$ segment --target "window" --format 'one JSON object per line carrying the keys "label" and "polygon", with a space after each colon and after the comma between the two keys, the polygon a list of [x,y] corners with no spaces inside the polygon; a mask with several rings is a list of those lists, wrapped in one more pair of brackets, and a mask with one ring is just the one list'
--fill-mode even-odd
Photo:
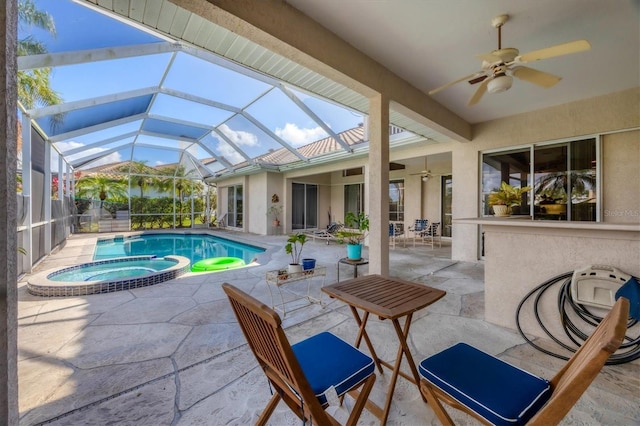
{"label": "window", "polygon": [[404,180],[395,180],[389,182],[389,220],[403,222],[404,220]]}
{"label": "window", "polygon": [[364,210],[364,184],[349,184],[344,186],[344,216],[348,212],[352,212],[357,215]]}
{"label": "window", "polygon": [[452,225],[452,193],[453,189],[452,180],[452,175],[442,176],[441,183],[441,216],[442,220],[441,235],[447,237],[451,237]]}
{"label": "window", "polygon": [[352,168],[343,170],[343,174],[342,172],[343,177],[354,176],[358,176],[363,174],[363,167],[358,167],[356,168]]}
{"label": "window", "polygon": [[[530,186],[531,148],[527,147],[509,151],[484,154],[482,168],[482,209],[483,215],[487,216],[493,213],[488,202],[489,194],[498,190],[502,181],[516,187],[521,187]],[[512,214],[529,214],[529,199],[530,195],[526,193],[521,205],[519,209],[512,209]]]}
{"label": "window", "polygon": [[242,228],[243,226],[243,185],[237,185],[228,187],[228,215],[227,220],[228,226]]}
{"label": "window", "polygon": [[520,206],[513,208],[512,214],[533,215],[534,219],[551,220],[596,221],[598,208],[597,143],[595,137],[584,140],[538,145],[500,152],[484,153],[482,159],[482,203],[481,210],[485,216],[492,214],[488,201],[489,194],[497,189],[503,180],[513,186],[531,186],[531,191],[523,195]]}
{"label": "window", "polygon": [[554,219],[578,221],[596,221],[597,194],[596,165],[596,147],[595,138],[573,142],[547,146],[535,147],[534,152],[534,218],[541,219]]}

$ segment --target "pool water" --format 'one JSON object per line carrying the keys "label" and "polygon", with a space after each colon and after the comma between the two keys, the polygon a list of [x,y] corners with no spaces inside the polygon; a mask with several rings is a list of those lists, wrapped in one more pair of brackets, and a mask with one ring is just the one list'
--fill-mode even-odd
{"label": "pool water", "polygon": [[111,280],[123,278],[131,278],[143,276],[175,266],[177,262],[161,259],[152,259],[150,260],[138,260],[126,262],[126,266],[122,264],[109,263],[92,265],[64,272],[52,274],[48,277],[51,281],[66,282],[98,281],[105,280]]}
{"label": "pool water", "polygon": [[243,259],[246,264],[250,264],[256,255],[265,251],[261,248],[205,234],[145,234],[126,238],[120,237],[98,241],[94,255],[94,260],[98,260],[125,256],[154,255],[160,258],[169,255],[177,255],[186,257],[191,260],[191,265],[201,260],[216,257],[235,257]]}

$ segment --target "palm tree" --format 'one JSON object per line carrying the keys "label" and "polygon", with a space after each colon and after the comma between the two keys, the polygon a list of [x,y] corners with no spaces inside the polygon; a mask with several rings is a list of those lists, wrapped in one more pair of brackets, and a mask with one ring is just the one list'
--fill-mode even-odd
{"label": "palm tree", "polygon": [[126,199],[128,196],[126,184],[121,180],[115,180],[102,175],[96,175],[83,178],[76,183],[76,187],[78,196],[90,198],[100,198],[100,208],[102,208],[104,201],[108,198],[112,198],[118,200]]}
{"label": "palm tree", "polygon": [[144,189],[151,187],[155,185],[155,177],[149,175],[156,171],[151,167],[146,165],[147,160],[142,161],[134,161],[121,167],[120,171],[129,173],[129,178],[133,180],[140,189],[140,198],[144,198]]}
{"label": "palm tree", "polygon": [[189,173],[183,165],[177,165],[167,169],[172,174],[165,179],[161,179],[158,183],[159,190],[166,192],[173,192],[175,198],[176,194],[177,196],[179,212],[179,223],[182,227],[183,217],[183,198],[186,194],[188,196],[197,190],[201,190],[202,186],[201,182],[196,182],[189,178]]}
{"label": "palm tree", "polygon": [[[61,96],[51,88],[50,83],[51,68],[41,68],[25,71],[18,71],[18,99],[23,106],[27,109],[31,109],[38,105],[48,106],[63,102]],[[21,0],[18,4],[18,18],[21,25],[28,26],[34,26],[46,30],[50,33],[55,36],[56,32],[55,25],[52,17],[46,12],[38,10],[32,0]],[[18,41],[17,52],[19,56],[47,53],[46,47],[40,42],[29,36]]]}

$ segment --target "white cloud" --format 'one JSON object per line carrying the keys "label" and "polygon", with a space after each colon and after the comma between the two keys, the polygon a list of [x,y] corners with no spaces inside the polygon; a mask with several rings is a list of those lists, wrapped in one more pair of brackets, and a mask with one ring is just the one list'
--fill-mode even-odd
{"label": "white cloud", "polygon": [[245,158],[240,154],[231,146],[227,143],[220,139],[216,147],[217,151],[228,161],[232,164],[236,164],[242,162]]}
{"label": "white cloud", "polygon": [[[122,161],[121,155],[117,152],[113,152],[88,164],[85,166],[78,168],[80,169],[97,167],[98,166]],[[100,152],[106,151],[105,149],[97,147],[99,148],[89,148],[79,153],[67,157],[68,161],[72,162],[77,159],[87,157]],[[55,146],[63,152],[78,148],[84,146],[84,144],[73,141],[67,142],[57,142]]]}
{"label": "white cloud", "polygon": [[164,161],[158,160],[154,162],[155,166],[158,166],[166,164]]}
{"label": "white cloud", "polygon": [[225,135],[228,138],[234,143],[240,147],[244,146],[249,147],[258,146],[259,144],[258,139],[256,135],[252,133],[243,131],[235,131],[231,129],[225,124],[220,126],[220,129]]}
{"label": "white cloud", "polygon": [[294,123],[287,123],[283,129],[279,128],[276,129],[275,134],[295,147],[301,146],[324,138],[328,136],[326,132],[319,126],[312,128],[300,128]]}
{"label": "white cloud", "polygon": [[[225,124],[224,124],[219,127],[226,137],[240,148],[247,147],[254,147],[259,145],[258,139],[256,135],[249,132],[241,131],[235,131],[231,129]],[[217,137],[218,141],[216,148],[219,153],[232,164],[236,164],[244,161],[244,157],[239,153],[230,145],[220,138]]]}

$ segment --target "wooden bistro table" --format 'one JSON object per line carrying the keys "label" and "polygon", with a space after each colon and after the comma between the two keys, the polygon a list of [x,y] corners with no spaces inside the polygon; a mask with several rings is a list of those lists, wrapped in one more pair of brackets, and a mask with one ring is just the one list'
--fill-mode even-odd
{"label": "wooden bistro table", "polygon": [[[366,275],[324,287],[321,290],[330,296],[348,304],[359,327],[359,331],[354,346],[359,347],[363,338],[380,373],[383,373],[382,365],[393,370],[383,411],[370,402],[367,408],[380,418],[382,425],[386,424],[398,375],[400,375],[418,386],[420,380],[416,366],[407,343],[407,339],[412,319],[413,313],[430,305],[445,296],[446,292],[427,286],[395,278],[384,277],[379,275]],[[379,359],[366,331],[366,325],[370,314],[376,315],[382,320],[391,320],[399,340],[399,346],[394,366],[386,361]],[[400,370],[403,354],[407,359],[412,375],[410,376]],[[362,309],[364,313],[361,318],[358,309]],[[402,327],[399,320],[404,317],[404,324]]]}

